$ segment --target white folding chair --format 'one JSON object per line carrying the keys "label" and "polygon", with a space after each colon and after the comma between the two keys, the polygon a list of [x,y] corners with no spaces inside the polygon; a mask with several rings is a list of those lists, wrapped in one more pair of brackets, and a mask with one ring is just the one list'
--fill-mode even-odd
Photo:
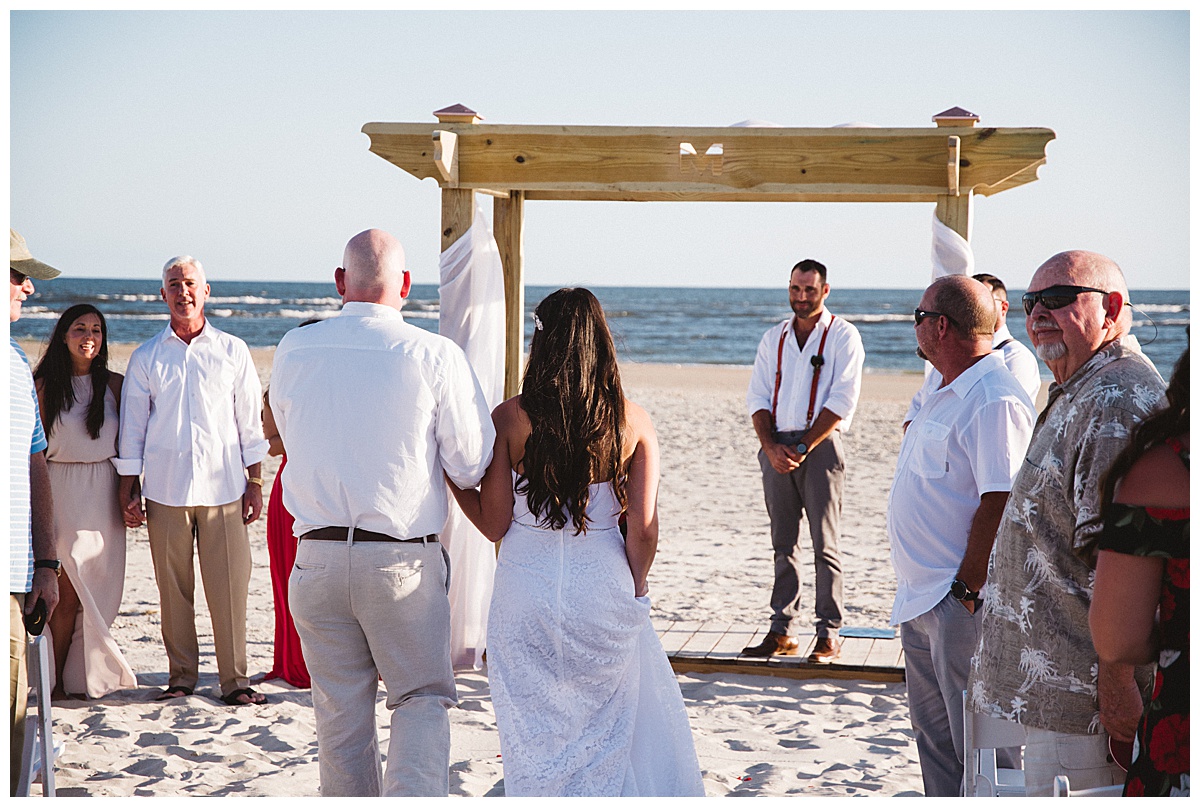
{"label": "white folding chair", "polygon": [[1067,776],[1055,776],[1053,797],[1121,797],[1125,786],[1121,784],[1074,790],[1071,789],[1069,780]]}
{"label": "white folding chair", "polygon": [[[28,714],[26,720],[21,774],[18,783],[18,796],[28,796],[32,782],[41,776],[44,797],[55,797],[54,761],[56,754],[53,744],[52,728],[49,647],[47,635],[40,635],[32,638],[26,648],[30,679],[33,683],[37,696],[37,717]],[[39,745],[35,752],[35,742]]]}
{"label": "white folding chair", "polygon": [[997,767],[996,748],[1024,746],[1026,733],[1019,723],[975,713],[970,707],[966,692],[964,692],[964,794],[970,797],[1021,796],[1025,795],[1025,780],[1024,771]]}

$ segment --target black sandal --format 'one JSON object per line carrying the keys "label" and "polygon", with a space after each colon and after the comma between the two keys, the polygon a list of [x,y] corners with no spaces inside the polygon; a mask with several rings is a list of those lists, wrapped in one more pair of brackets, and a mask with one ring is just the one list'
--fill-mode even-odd
{"label": "black sandal", "polygon": [[266,697],[261,701],[252,701],[243,702],[238,699],[242,696],[250,697],[261,694],[248,687],[238,689],[220,698],[223,703],[230,706],[240,706],[261,705],[267,703]]}
{"label": "black sandal", "polygon": [[156,701],[163,701],[174,700],[180,697],[189,696],[193,694],[193,689],[183,686],[170,686],[155,698]]}

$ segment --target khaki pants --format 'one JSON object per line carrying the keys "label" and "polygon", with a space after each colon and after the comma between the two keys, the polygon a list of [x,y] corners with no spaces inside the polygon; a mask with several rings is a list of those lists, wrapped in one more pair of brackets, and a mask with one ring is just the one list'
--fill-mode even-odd
{"label": "khaki pants", "polygon": [[173,507],[146,500],[150,549],[162,608],[161,630],[169,664],[169,686],[182,686],[194,689],[198,680],[199,650],[195,623],[193,546],[198,556],[203,585],[212,620],[215,651],[222,696],[248,685],[246,637],[246,614],[251,558],[247,529],[242,520],[242,504],[240,499],[225,505],[213,506]]}
{"label": "khaki pants", "polygon": [[1053,795],[1053,783],[1056,776],[1068,776],[1071,789],[1085,789],[1123,784],[1127,775],[1111,758],[1108,752],[1108,734],[1102,730],[1093,735],[1074,735],[1025,726],[1026,740],[1024,758],[1026,796],[1048,797]]}
{"label": "khaki pants", "polygon": [[[319,758],[321,796],[447,796],[449,789],[450,726],[447,709],[457,703],[450,653],[449,567],[446,555],[440,543],[350,543],[301,539],[289,583],[289,601],[311,678]],[[391,713],[386,773],[382,771],[376,724],[376,692],[380,676],[386,689],[386,707]]]}
{"label": "khaki pants", "polygon": [[15,796],[20,776],[24,742],[24,731],[28,690],[25,651],[27,644],[27,636],[23,621],[23,607],[26,594],[10,594],[10,708],[11,730],[10,765],[10,795]]}

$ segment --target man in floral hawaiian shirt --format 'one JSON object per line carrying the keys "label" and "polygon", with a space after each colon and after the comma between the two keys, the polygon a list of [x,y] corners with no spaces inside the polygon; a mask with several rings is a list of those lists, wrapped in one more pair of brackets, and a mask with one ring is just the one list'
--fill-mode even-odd
{"label": "man in floral hawaiian shirt", "polygon": [[1129,332],[1128,289],[1118,265],[1096,253],[1073,251],[1054,255],[1035,272],[1023,301],[1027,316],[1026,328],[1039,356],[1054,376],[1046,409],[1039,415],[1025,460],[1013,484],[989,564],[981,637],[969,682],[969,700],[975,710],[1023,724],[1026,733],[1025,772],[1027,795],[1051,795],[1055,775],[1067,775],[1073,789],[1119,784],[1125,777],[1108,752],[1108,738],[1131,741],[1141,715],[1150,669],[1100,663],[1093,648],[1088,621],[1100,521],[1101,486],[1104,475],[1135,425],[1159,406],[1165,384]]}

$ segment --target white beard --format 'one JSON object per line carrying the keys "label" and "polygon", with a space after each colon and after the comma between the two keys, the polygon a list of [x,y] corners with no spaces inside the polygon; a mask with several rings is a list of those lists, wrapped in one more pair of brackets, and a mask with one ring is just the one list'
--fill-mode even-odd
{"label": "white beard", "polygon": [[1036,351],[1038,358],[1045,362],[1057,361],[1063,358],[1067,355],[1067,346],[1062,342],[1048,342],[1037,345]]}

